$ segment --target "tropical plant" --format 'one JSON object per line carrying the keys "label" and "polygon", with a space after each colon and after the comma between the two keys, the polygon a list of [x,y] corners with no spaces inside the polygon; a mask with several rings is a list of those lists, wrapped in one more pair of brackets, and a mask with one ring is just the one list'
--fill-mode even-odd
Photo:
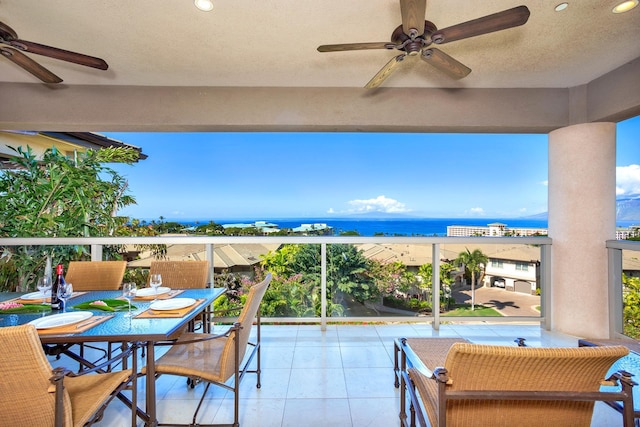
{"label": "tropical plant", "polygon": [[404,274],[406,271],[406,266],[401,262],[388,262],[372,259],[369,264],[369,274],[376,288],[378,294],[399,297],[406,299],[409,289],[406,282],[403,281]]}
{"label": "tropical plant", "polygon": [[623,330],[624,334],[632,338],[636,339],[640,338],[640,278],[636,277],[630,277],[623,273]]}
{"label": "tropical plant", "polygon": [[327,284],[331,289],[331,293],[334,297],[334,301],[342,304],[344,300],[344,295],[348,294],[360,303],[378,298],[379,293],[373,282],[368,275],[369,267],[369,262],[363,255],[354,245],[342,244],[333,244],[328,246],[327,256],[328,260],[327,271]]}
{"label": "tropical plant", "polygon": [[[273,282],[280,278],[286,281],[295,276],[292,289],[288,291],[291,296],[291,305],[297,305],[305,310],[313,306],[316,316],[321,314],[321,246],[317,244],[306,244],[304,245],[284,245],[274,252],[269,253],[263,257],[262,268],[273,273],[275,277],[270,286],[271,290],[277,289]],[[379,294],[368,272],[368,260],[352,245],[333,244],[327,246],[327,313],[332,316],[340,316],[344,314],[345,296],[361,303],[376,298]],[[300,307],[294,310],[300,311]]]}
{"label": "tropical plant", "polygon": [[[10,159],[14,167],[0,172],[0,237],[80,237],[117,235],[117,230],[129,219],[117,216],[118,209],[135,203],[134,198],[126,194],[127,182],[123,177],[103,164],[115,162],[130,164],[138,159],[138,152],[132,149],[120,148],[108,148],[79,153],[72,158],[64,155],[54,147],[46,150],[40,161],[29,147],[25,149],[9,147],[17,154]],[[81,258],[86,252],[86,247],[57,247],[16,246],[2,248],[0,263],[4,280],[13,273],[13,277],[6,281],[4,289],[26,291],[32,288],[35,278],[44,267],[45,261],[49,256],[56,263]]]}
{"label": "tropical plant", "polygon": [[[440,282],[441,286],[440,293],[441,304],[443,299],[445,303],[448,306],[450,294],[450,286],[452,281],[451,276],[451,272],[455,270],[455,268],[452,264],[446,263],[440,263]],[[431,263],[427,263],[420,266],[417,274],[420,278],[418,287],[424,292],[431,293],[433,280],[433,266]]]}
{"label": "tropical plant", "polygon": [[466,247],[466,251],[460,252],[455,261],[458,265],[464,266],[466,271],[468,271],[471,278],[471,310],[475,310],[475,294],[476,280],[477,276],[483,272],[485,267],[488,262],[488,258],[480,249],[476,249],[472,252]]}

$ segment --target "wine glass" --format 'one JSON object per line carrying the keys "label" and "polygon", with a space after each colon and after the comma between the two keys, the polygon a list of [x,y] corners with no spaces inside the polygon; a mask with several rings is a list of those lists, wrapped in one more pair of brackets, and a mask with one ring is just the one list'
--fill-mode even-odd
{"label": "wine glass", "polygon": [[150,286],[154,289],[155,293],[154,302],[157,301],[158,289],[158,287],[160,287],[162,283],[162,279],[161,274],[151,274],[150,277]]}
{"label": "wine glass", "polygon": [[58,289],[58,296],[59,298],[62,302],[63,311],[66,311],[67,300],[73,295],[73,287],[72,283],[66,282],[63,284]]}
{"label": "wine glass", "polygon": [[128,313],[123,316],[125,317],[130,317],[132,316],[131,309],[131,300],[135,297],[137,289],[136,284],[137,283],[131,282],[127,283],[123,283],[122,293],[123,297],[128,300]]}
{"label": "wine glass", "polygon": [[46,292],[50,290],[52,287],[52,282],[50,277],[46,276],[41,276],[43,277],[38,278],[37,285],[38,290],[42,293],[43,297],[42,305],[46,303]]}

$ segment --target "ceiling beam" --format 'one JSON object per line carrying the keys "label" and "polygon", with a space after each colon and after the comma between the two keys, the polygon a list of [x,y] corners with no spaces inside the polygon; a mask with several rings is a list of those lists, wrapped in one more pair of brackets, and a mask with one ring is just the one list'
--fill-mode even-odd
{"label": "ceiling beam", "polygon": [[98,132],[117,131],[151,131],[318,132],[547,133],[555,129],[585,121],[618,121],[640,114],[640,60],[635,60],[582,87],[571,88],[505,89],[446,89],[384,88],[373,90],[346,88],[209,87],[95,86],[59,86],[52,88],[42,84],[0,83],[3,101],[0,105],[0,129],[21,130]]}

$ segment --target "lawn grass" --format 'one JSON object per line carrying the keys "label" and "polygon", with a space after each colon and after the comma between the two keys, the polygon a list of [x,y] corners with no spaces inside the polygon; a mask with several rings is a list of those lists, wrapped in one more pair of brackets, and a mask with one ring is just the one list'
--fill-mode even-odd
{"label": "lawn grass", "polygon": [[475,305],[475,310],[471,310],[471,305],[464,305],[466,306],[459,307],[450,311],[445,314],[442,314],[443,317],[449,316],[472,317],[503,317],[499,312],[492,308],[486,307],[479,305]]}

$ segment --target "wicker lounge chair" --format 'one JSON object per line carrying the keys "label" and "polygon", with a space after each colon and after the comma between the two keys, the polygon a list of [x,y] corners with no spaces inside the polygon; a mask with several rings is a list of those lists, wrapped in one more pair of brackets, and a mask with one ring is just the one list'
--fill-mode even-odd
{"label": "wicker lounge chair", "polygon": [[[443,367],[431,367],[427,370],[418,366],[408,368],[404,373],[402,400],[408,394],[411,401],[410,407],[412,412],[409,424],[406,414],[400,413],[401,425],[415,425],[416,414],[420,425],[425,426],[424,410],[431,426],[537,426],[541,424],[559,426],[590,426],[593,412],[594,401],[624,401],[624,426],[633,426],[632,382],[628,373],[617,374],[606,381],[604,377],[614,361],[628,354],[628,349],[622,346],[608,347],[542,348],[497,346],[466,343],[453,343],[447,354]],[[601,385],[613,385],[622,382],[622,391],[600,392]]]}
{"label": "wicker lounge chair", "polygon": [[[239,390],[241,381],[246,373],[257,373],[256,387],[260,388],[260,322],[259,307],[262,299],[271,280],[270,272],[263,281],[251,287],[241,312],[235,323],[226,332],[219,334],[185,333],[176,342],[166,343],[172,347],[156,361],[156,377],[165,374],[187,377],[187,383],[193,388],[198,381],[207,382],[199,403],[193,416],[192,424],[158,424],[162,425],[194,425],[203,426],[208,425],[196,423],[198,413],[211,383],[234,393],[234,424],[217,424],[229,426],[239,426]],[[252,325],[256,320],[256,341],[249,342]],[[249,371],[249,367],[255,356],[257,369]],[[251,351],[246,355],[247,347],[251,347]],[[226,384],[233,377],[231,385]]]}
{"label": "wicker lounge chair", "polygon": [[[45,355],[35,327],[31,325],[0,328],[0,397],[0,425],[5,427],[42,426],[68,427],[89,425],[97,421],[102,417],[102,413],[111,400],[131,382],[134,390],[136,385],[135,364],[135,356],[133,369],[115,372],[86,375],[102,369],[104,365],[85,371],[80,375],[73,374],[63,368],[52,369]],[[133,392],[132,407],[136,407],[136,393]],[[118,355],[118,359],[129,356],[130,351]],[[135,410],[132,414],[132,424],[135,420]]]}
{"label": "wicker lounge chair", "polygon": [[123,278],[127,263],[126,261],[71,261],[65,276],[65,281],[73,284],[74,291],[101,290],[116,290],[120,288]]}

